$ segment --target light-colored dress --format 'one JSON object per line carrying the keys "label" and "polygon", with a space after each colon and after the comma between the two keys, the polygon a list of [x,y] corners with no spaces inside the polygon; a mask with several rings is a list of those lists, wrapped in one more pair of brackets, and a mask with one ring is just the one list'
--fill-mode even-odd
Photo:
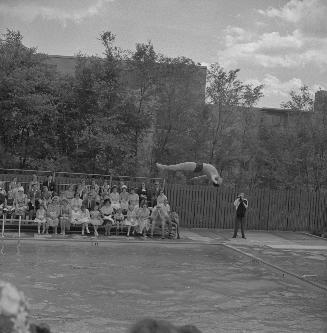
{"label": "light-colored dress", "polygon": [[86,224],[90,223],[90,213],[88,209],[83,210],[85,211],[81,211],[79,218],[76,221],[78,222],[74,224]]}
{"label": "light-colored dress", "polygon": [[137,207],[132,210],[129,209],[127,213],[127,217],[124,222],[124,225],[129,226],[134,226],[134,227],[138,225],[138,221],[136,216],[136,212],[138,208]]}
{"label": "light-colored dress", "polygon": [[124,210],[128,210],[129,202],[129,193],[125,191],[124,191],[120,193],[120,201],[121,209]]}
{"label": "light-colored dress", "polygon": [[81,207],[83,202],[82,199],[76,198],[75,198],[71,200],[71,210],[72,208],[71,215],[71,219],[73,224],[79,224],[78,221],[79,217],[80,219],[81,211]]}
{"label": "light-colored dress", "polygon": [[170,205],[168,204],[164,204],[161,206],[165,213],[169,216],[169,214],[171,210]]}
{"label": "light-colored dress", "polygon": [[140,231],[144,229],[149,230],[150,226],[150,210],[147,208],[140,208],[136,210],[136,215],[138,222]]}
{"label": "light-colored dress", "polygon": [[167,199],[166,195],[162,194],[160,194],[157,198],[157,205],[162,206],[164,205],[164,203]]}
{"label": "light-colored dress", "polygon": [[139,195],[136,193],[132,193],[134,194],[129,194],[129,203],[134,207],[139,207]]}
{"label": "light-colored dress", "polygon": [[101,212],[98,210],[94,210],[90,212],[90,218],[91,216],[90,223],[93,225],[98,226],[103,224],[103,222],[101,218]]}
{"label": "light-colored dress", "polygon": [[44,209],[38,209],[36,213],[36,217],[34,221],[39,224],[45,224],[47,220],[46,219],[46,210]]}
{"label": "light-colored dress", "polygon": [[71,222],[72,215],[72,211],[70,206],[69,205],[63,206],[62,204],[61,209],[60,218],[61,218],[64,223],[65,223],[66,227],[69,227]]}
{"label": "light-colored dress", "polygon": [[60,208],[59,204],[53,203],[49,203],[48,208],[47,206],[47,211],[46,215],[47,223],[48,226],[57,227],[59,223],[60,209]]}
{"label": "light-colored dress", "polygon": [[111,204],[113,208],[113,209],[117,209],[121,208],[120,204],[119,200],[120,202],[120,197],[118,192],[112,192],[109,197],[110,197]]}

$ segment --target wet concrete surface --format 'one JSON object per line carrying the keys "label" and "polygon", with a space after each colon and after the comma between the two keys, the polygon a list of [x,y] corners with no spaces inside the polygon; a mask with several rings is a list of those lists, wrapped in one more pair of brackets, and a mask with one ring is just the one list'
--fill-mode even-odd
{"label": "wet concrete surface", "polygon": [[24,292],[30,301],[32,318],[40,322],[44,321],[50,324],[54,332],[63,333],[78,332],[83,333],[126,332],[127,327],[138,319],[149,316],[169,320],[178,325],[193,323],[206,333],[221,332],[326,332],[327,326],[326,310],[327,306],[327,294],[309,285],[271,269],[219,244],[204,241],[209,235],[199,235],[203,242],[184,243],[172,242],[100,242],[96,247],[94,242],[41,241],[23,240],[18,248],[15,241],[7,240],[0,256],[0,279],[12,282]]}

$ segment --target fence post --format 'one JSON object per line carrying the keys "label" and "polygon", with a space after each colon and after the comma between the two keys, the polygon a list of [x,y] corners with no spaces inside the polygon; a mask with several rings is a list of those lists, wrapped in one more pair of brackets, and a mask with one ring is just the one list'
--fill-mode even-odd
{"label": "fence post", "polygon": [[5,214],[3,214],[2,218],[3,216],[2,221],[2,237],[4,237],[4,233],[5,221]]}
{"label": "fence post", "polygon": [[23,216],[19,215],[19,219],[18,234],[19,239],[20,238],[21,230],[21,221],[22,217]]}

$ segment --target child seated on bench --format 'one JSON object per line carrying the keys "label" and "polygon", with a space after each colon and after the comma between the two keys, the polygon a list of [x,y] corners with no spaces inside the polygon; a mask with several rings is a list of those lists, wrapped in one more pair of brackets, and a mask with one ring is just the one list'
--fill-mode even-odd
{"label": "child seated on bench", "polygon": [[46,212],[45,207],[43,202],[39,202],[39,207],[37,211],[36,212],[36,217],[34,221],[37,223],[38,223],[38,234],[42,233],[41,232],[41,225],[42,227],[42,232],[44,235],[46,228]]}
{"label": "child seated on bench", "polygon": [[119,234],[119,230],[123,231],[123,222],[125,217],[124,216],[120,207],[116,212],[114,216],[114,220],[116,225],[116,235],[118,235]]}

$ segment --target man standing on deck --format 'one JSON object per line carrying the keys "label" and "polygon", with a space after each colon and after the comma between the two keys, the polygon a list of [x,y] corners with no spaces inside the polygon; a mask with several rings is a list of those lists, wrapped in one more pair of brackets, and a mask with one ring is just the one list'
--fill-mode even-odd
{"label": "man standing on deck", "polygon": [[234,231],[233,238],[236,238],[238,232],[239,224],[241,225],[241,229],[242,239],[246,239],[244,232],[244,227],[245,215],[248,205],[248,200],[244,197],[244,193],[240,193],[234,202],[234,205],[236,209],[236,213]]}

